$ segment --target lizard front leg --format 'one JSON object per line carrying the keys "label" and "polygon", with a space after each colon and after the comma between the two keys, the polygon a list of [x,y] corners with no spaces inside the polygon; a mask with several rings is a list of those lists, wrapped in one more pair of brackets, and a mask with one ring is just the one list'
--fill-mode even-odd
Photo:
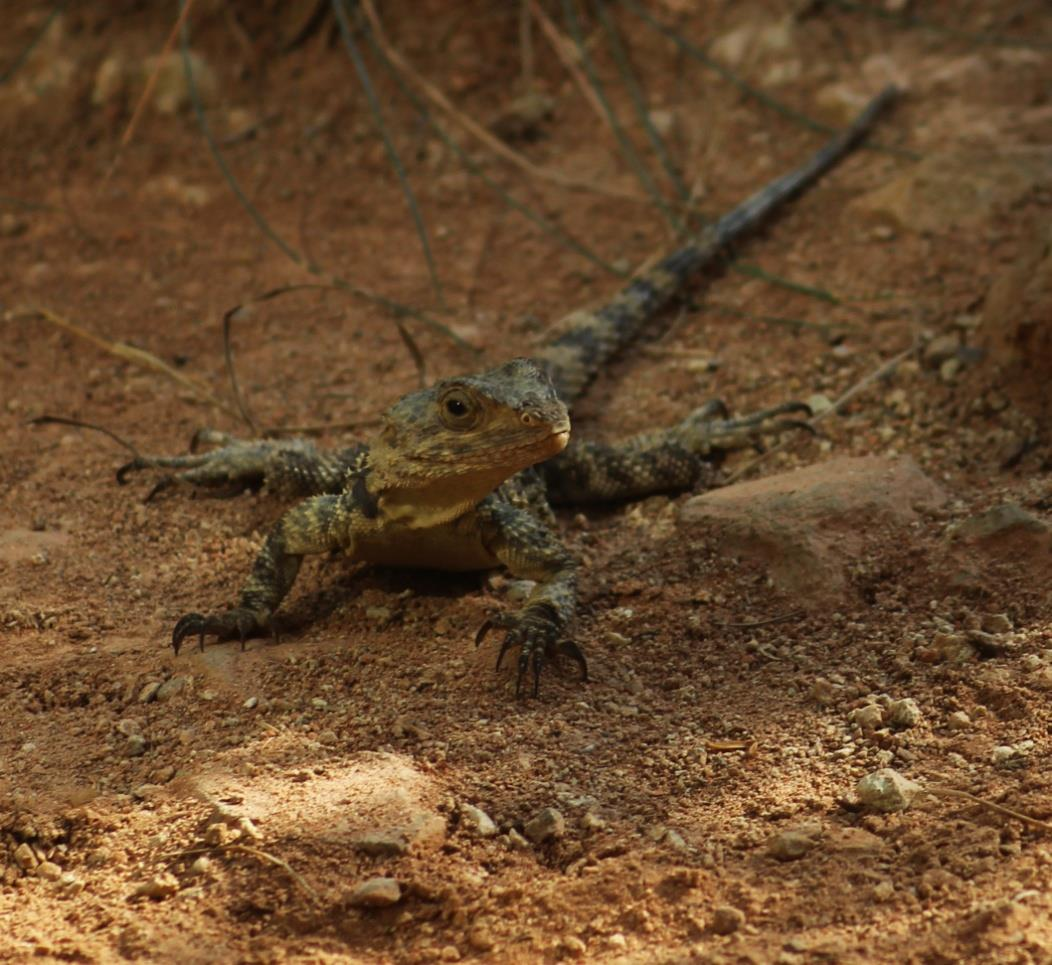
{"label": "lizard front leg", "polygon": [[[320,451],[308,440],[297,438],[285,440],[241,440],[220,432],[204,430],[194,436],[188,454],[177,456],[139,456],[117,469],[117,483],[125,484],[130,473],[152,469],[167,470],[146,497],[146,501],[174,485],[187,485],[219,495],[237,495],[246,490],[258,490],[265,486],[268,491],[282,498],[339,493],[349,472],[359,464],[368,448],[361,443],[336,451]],[[200,444],[213,444],[215,448],[198,452]]]}
{"label": "lizard front leg", "polygon": [[244,586],[237,608],[213,615],[186,614],[174,625],[172,646],[177,655],[184,639],[196,635],[203,651],[205,635],[215,635],[221,639],[240,638],[242,649],[247,638],[273,629],[273,615],[293,585],[304,555],[321,553],[348,546],[352,542],[354,519],[361,512],[352,493],[337,495],[324,495],[305,500],[287,512],[271,530]]}
{"label": "lizard front leg", "polygon": [[587,680],[587,663],[578,646],[561,638],[574,615],[576,607],[576,561],[552,530],[526,510],[495,500],[488,500],[478,508],[485,546],[515,576],[536,581],[536,586],[521,610],[485,621],[475,638],[479,645],[490,629],[503,628],[506,632],[497,660],[498,669],[508,651],[518,649],[516,695],[520,697],[529,674],[533,676],[532,694],[537,697],[541,673],[546,660],[559,654],[571,658],[581,667],[582,679]]}

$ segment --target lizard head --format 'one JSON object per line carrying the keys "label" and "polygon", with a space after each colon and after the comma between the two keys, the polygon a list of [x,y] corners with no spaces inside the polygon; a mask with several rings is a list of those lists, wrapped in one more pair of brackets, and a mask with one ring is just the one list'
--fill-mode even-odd
{"label": "lizard head", "polygon": [[562,452],[569,440],[570,424],[566,406],[559,399],[547,374],[533,361],[519,357],[488,371],[439,381],[429,388],[404,396],[385,413],[383,430],[369,449],[374,488],[390,511],[403,504],[408,514],[411,503],[429,517],[453,518],[477,503],[515,473]]}

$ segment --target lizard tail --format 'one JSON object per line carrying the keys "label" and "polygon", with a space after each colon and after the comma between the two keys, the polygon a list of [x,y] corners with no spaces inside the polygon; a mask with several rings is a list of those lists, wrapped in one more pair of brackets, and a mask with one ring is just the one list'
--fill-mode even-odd
{"label": "lizard tail", "polygon": [[596,310],[577,310],[561,321],[564,333],[533,356],[549,373],[560,397],[569,405],[579,397],[607,360],[631,342],[650,319],[677,297],[696,273],[720,262],[729,247],[759,226],[789,199],[810,186],[862,142],[881,113],[894,101],[899,91],[890,85],[872,100],[849,127],[838,134],[801,166],[774,180],[695,236],[683,247],[664,257],[656,265],[632,279],[612,300]]}

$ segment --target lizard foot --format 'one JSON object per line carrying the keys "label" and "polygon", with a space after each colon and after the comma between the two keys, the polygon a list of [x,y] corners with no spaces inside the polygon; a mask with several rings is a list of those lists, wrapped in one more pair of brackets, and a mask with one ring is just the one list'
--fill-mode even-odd
{"label": "lizard foot", "polygon": [[762,439],[766,436],[775,436],[787,431],[803,431],[814,434],[815,430],[806,420],[812,416],[810,406],[800,402],[789,402],[734,418],[728,418],[722,402],[714,401],[692,413],[676,428],[689,446],[711,452],[724,452],[739,449],[752,448],[762,451]]}
{"label": "lizard foot", "polygon": [[530,607],[518,614],[500,614],[486,620],[476,634],[476,646],[480,645],[491,629],[502,629],[507,630],[495,664],[498,671],[507,653],[515,648],[519,649],[516,683],[516,697],[522,697],[529,677],[532,671],[532,696],[538,697],[541,672],[546,662],[551,658],[566,657],[575,662],[581,670],[581,681],[588,682],[587,662],[578,645],[570,640],[557,640],[559,627],[552,611],[547,606]]}
{"label": "lizard foot", "polygon": [[162,491],[177,485],[187,485],[219,497],[236,496],[247,490],[254,491],[261,489],[271,470],[283,460],[308,461],[316,455],[313,445],[305,440],[241,440],[216,430],[199,430],[191,440],[188,454],[177,456],[138,456],[117,469],[117,483],[125,485],[130,474],[144,470],[167,470],[145,498],[149,501]]}
{"label": "lizard foot", "polygon": [[199,650],[204,651],[204,639],[207,634],[215,635],[220,640],[238,638],[243,651],[246,640],[263,632],[271,621],[261,620],[256,612],[243,608],[237,608],[221,614],[207,616],[196,613],[189,613],[180,618],[173,629],[172,638],[172,647],[177,656],[184,640],[189,637],[198,636]]}

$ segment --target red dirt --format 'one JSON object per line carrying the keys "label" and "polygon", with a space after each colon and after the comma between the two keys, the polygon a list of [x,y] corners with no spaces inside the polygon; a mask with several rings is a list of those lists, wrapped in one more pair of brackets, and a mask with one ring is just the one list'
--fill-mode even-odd
{"label": "red dirt", "polygon": [[[152,354],[229,403],[221,314],[280,284],[318,281],[283,255],[247,216],[218,171],[190,109],[145,112],[126,148],[117,150],[142,87],[142,66],[171,30],[169,5],[73,3],[0,90],[0,720],[0,956],[13,960],[334,960],[913,961],[1044,961],[1052,957],[1052,837],[1043,829],[958,797],[928,798],[899,814],[871,814],[854,797],[858,778],[882,766],[1049,821],[1052,633],[1049,448],[1032,416],[1046,403],[1047,367],[1004,368],[1031,390],[1009,393],[997,358],[911,359],[861,391],[816,439],[798,438],[748,472],[755,478],[845,455],[911,456],[949,499],[845,539],[836,599],[787,592],[772,560],[727,550],[718,531],[677,522],[686,496],[563,518],[566,540],[585,562],[576,638],[591,660],[591,683],[548,672],[539,701],[518,701],[473,632],[502,598],[499,579],[364,570],[337,559],[312,561],[299,578],[284,639],[173,654],[165,642],[179,614],[230,602],[279,506],[261,495],[214,502],[173,490],[144,505],[151,479],[113,482],[126,452],[99,433],[26,423],[45,413],[101,424],[149,452],[175,452],[204,424],[244,434],[244,425],[190,388],[55,325],[41,311]],[[478,357],[412,320],[407,323],[434,377],[531,350],[564,312],[614,291],[617,280],[554,242],[466,173],[370,61],[431,235],[447,311],[437,306],[411,220],[343,46],[329,23],[290,53],[277,49],[312,3],[277,11],[200,2],[192,15],[193,46],[216,76],[207,116],[242,187],[278,233],[329,272],[438,317],[481,351]],[[841,296],[837,304],[728,271],[614,367],[575,414],[575,432],[612,438],[673,421],[713,395],[743,412],[790,398],[837,397],[916,339],[957,333],[969,345],[991,284],[1032,263],[1051,194],[1039,174],[967,230],[913,230],[851,203],[914,169],[904,154],[863,150],[741,251],[746,263]],[[1051,26],[1042,3],[906,3],[908,13],[961,30],[1045,44],[978,43],[820,4],[794,21],[778,3],[690,4],[665,0],[650,5],[666,22],[701,7],[681,28],[699,44],[749,25],[789,24],[755,39],[735,68],[789,103],[840,124],[845,104],[896,78],[910,90],[875,139],[925,156],[978,146],[995,152],[1050,144]],[[237,372],[254,416],[263,427],[366,424],[418,378],[389,312],[339,291],[304,290],[249,308],[232,323]],[[815,148],[820,136],[746,99],[621,10],[633,62],[705,213],[720,211]],[[488,175],[615,263],[636,266],[671,242],[655,207],[613,196],[643,193],[604,127],[536,31],[537,83],[556,103],[535,141],[515,145],[536,164],[594,183],[597,192],[569,191],[517,171],[463,138]],[[472,118],[493,122],[520,93],[517,15],[509,4],[383,4],[391,41]],[[1003,502],[1022,506],[1033,522],[989,537],[954,527]],[[912,727],[867,727],[855,713],[885,695],[918,703]],[[0,39],[0,70],[14,63],[50,8],[20,11]],[[359,909],[349,897],[364,879],[396,878],[402,898],[388,909]],[[566,831],[538,846],[515,837],[545,807],[561,811]],[[805,840],[797,861],[773,858],[767,839],[792,830]],[[463,804],[485,810],[499,830],[487,838],[470,829]],[[600,71],[625,118],[632,109],[608,57]],[[91,97],[106,58],[131,78]],[[183,690],[157,701],[149,688],[178,677]]]}

